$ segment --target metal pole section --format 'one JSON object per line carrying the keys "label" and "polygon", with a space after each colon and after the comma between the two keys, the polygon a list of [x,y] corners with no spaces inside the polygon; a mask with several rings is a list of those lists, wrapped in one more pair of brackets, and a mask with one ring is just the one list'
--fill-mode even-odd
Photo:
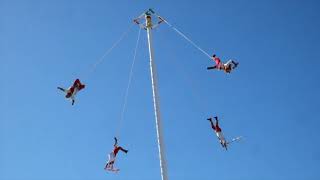
{"label": "metal pole section", "polygon": [[168,180],[167,171],[164,148],[164,142],[162,134],[162,128],[160,110],[159,98],[158,93],[157,84],[156,71],[156,67],[154,62],[154,58],[152,44],[152,35],[151,37],[152,23],[151,16],[147,14],[146,13],[145,19],[146,17],[146,24],[148,40],[148,44],[150,61],[150,68],[152,84],[153,98],[155,114],[156,125],[157,135],[158,146],[160,163],[161,175],[161,179],[164,180]]}

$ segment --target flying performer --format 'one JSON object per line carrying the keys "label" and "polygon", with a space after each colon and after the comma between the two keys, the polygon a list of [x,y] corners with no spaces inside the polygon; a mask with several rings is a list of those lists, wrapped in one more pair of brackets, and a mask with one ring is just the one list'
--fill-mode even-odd
{"label": "flying performer", "polygon": [[227,142],[222,133],[222,129],[219,127],[218,118],[216,115],[214,118],[216,122],[215,121],[215,125],[213,122],[211,117],[206,120],[210,121],[210,123],[212,128],[215,132],[219,140],[219,141],[223,148],[225,148],[227,151],[227,145],[228,145],[236,141],[238,141],[242,139],[242,136],[237,136],[239,137],[233,138],[231,141]]}
{"label": "flying performer", "polygon": [[221,62],[220,58],[215,55],[217,54],[213,54],[212,58],[215,62],[216,64],[215,66],[207,67],[208,71],[209,70],[213,69],[224,70],[225,73],[231,73],[231,71],[237,67],[239,63],[232,60],[227,61],[229,62],[223,63]]}
{"label": "flying performer", "polygon": [[75,99],[75,95],[78,94],[76,93],[85,88],[85,85],[81,83],[79,79],[76,79],[73,84],[72,86],[67,89],[62,88],[60,87],[56,87],[60,90],[66,93],[66,96],[64,97],[69,98],[72,100],[72,105],[74,105]]}
{"label": "flying performer", "polygon": [[109,159],[104,169],[107,170],[111,171],[115,171],[116,172],[120,170],[115,168],[114,169],[114,165],[116,158],[117,155],[120,150],[125,153],[128,153],[128,150],[125,149],[120,146],[116,145],[118,144],[118,141],[116,137],[114,137],[115,142],[114,144],[114,148],[112,152],[110,153],[109,153],[108,157]]}
{"label": "flying performer", "polygon": [[218,117],[216,116],[213,118],[217,121],[215,121],[215,124],[214,124],[211,117],[206,120],[210,121],[212,129],[214,130],[220,142],[220,143],[224,149],[225,148],[227,151],[227,144],[228,144],[224,137],[222,133],[222,129],[219,126],[218,121]]}

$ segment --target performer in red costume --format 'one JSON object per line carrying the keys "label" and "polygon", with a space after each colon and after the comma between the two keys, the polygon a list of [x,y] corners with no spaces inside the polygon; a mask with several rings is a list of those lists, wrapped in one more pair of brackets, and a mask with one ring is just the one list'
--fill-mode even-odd
{"label": "performer in red costume", "polygon": [[82,85],[79,79],[76,79],[73,84],[70,88],[66,89],[59,87],[57,88],[60,90],[66,93],[66,96],[64,97],[69,98],[72,100],[72,105],[74,105],[75,99],[75,95],[78,94],[76,93],[85,88],[85,86],[83,83]]}
{"label": "performer in red costume", "polygon": [[218,57],[214,54],[213,53],[212,59],[215,61],[216,65],[211,67],[207,67],[208,70],[214,69],[223,70],[227,73],[229,73],[238,66],[239,63],[232,60],[229,60],[227,63],[223,64],[220,59],[219,57]]}
{"label": "performer in red costume", "polygon": [[208,118],[207,120],[209,120],[211,124],[212,129],[214,130],[219,140],[219,141],[223,148],[225,148],[227,151],[227,144],[228,144],[224,137],[222,133],[222,129],[219,126],[218,121],[218,117],[216,117],[218,116],[214,117],[216,121],[215,125],[212,121],[212,118]]}
{"label": "performer in red costume", "polygon": [[120,146],[117,145],[118,141],[116,137],[114,137],[115,142],[114,144],[114,148],[112,152],[108,155],[109,157],[109,159],[104,169],[106,170],[113,171],[119,171],[119,169],[115,169],[114,166],[114,165],[116,158],[117,155],[120,150],[125,153],[126,153],[129,151],[125,149]]}

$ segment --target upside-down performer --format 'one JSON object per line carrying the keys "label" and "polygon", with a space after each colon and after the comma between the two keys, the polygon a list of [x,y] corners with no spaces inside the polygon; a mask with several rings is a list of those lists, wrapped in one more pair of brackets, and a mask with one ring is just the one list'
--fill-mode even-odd
{"label": "upside-down performer", "polygon": [[219,141],[223,148],[225,148],[227,151],[227,145],[228,145],[236,141],[238,141],[242,139],[242,136],[237,136],[239,137],[234,138],[230,141],[227,141],[224,137],[222,133],[222,131],[220,127],[219,126],[218,119],[217,115],[215,118],[214,116],[215,122],[216,120],[215,125],[213,122],[211,117],[206,120],[210,121],[210,123],[212,128],[215,132],[219,140]]}
{"label": "upside-down performer", "polygon": [[116,137],[114,137],[115,142],[114,144],[114,148],[112,152],[110,153],[109,153],[108,157],[109,159],[104,169],[110,171],[116,171],[116,172],[120,170],[115,168],[114,169],[114,165],[116,158],[117,155],[120,150],[125,153],[126,153],[129,151],[125,149],[120,146],[116,145],[118,144],[118,141]]}
{"label": "upside-down performer", "polygon": [[223,148],[225,148],[227,151],[227,144],[228,144],[224,137],[222,133],[222,129],[219,126],[218,121],[218,117],[216,117],[218,116],[214,117],[216,121],[215,124],[213,122],[211,117],[206,120],[209,120],[210,121],[212,129],[214,130],[219,140],[219,141]]}
{"label": "upside-down performer", "polygon": [[66,96],[64,97],[69,98],[72,100],[72,105],[74,105],[75,99],[75,95],[78,94],[76,93],[85,88],[85,86],[83,83],[82,85],[79,79],[76,79],[73,84],[72,86],[67,89],[66,89],[59,87],[57,88],[60,90],[66,93]]}

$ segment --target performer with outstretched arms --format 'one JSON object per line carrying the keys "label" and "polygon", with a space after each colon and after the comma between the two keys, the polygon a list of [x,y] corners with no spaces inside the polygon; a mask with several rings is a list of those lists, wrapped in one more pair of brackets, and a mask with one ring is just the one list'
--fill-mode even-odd
{"label": "performer with outstretched arms", "polygon": [[212,59],[215,61],[216,65],[211,67],[207,67],[208,70],[214,69],[223,70],[227,73],[231,73],[231,71],[237,67],[239,63],[232,60],[227,61],[229,62],[223,63],[222,63],[219,57],[218,57],[214,54],[213,53]]}
{"label": "performer with outstretched arms", "polygon": [[83,83],[82,85],[79,79],[76,79],[73,84],[72,86],[67,89],[66,89],[59,87],[57,88],[60,90],[66,93],[66,96],[64,97],[69,98],[72,100],[72,105],[74,105],[75,99],[75,95],[78,94],[76,93],[85,88],[85,86]]}
{"label": "performer with outstretched arms", "polygon": [[217,116],[214,117],[215,121],[215,125],[213,122],[211,117],[206,120],[210,121],[212,129],[214,130],[218,138],[220,143],[224,149],[225,148],[227,151],[227,144],[228,144],[224,137],[222,133],[222,129],[219,127],[218,118]]}
{"label": "performer with outstretched arms", "polygon": [[114,148],[112,152],[108,154],[109,159],[104,169],[106,170],[113,171],[119,171],[119,169],[114,168],[114,165],[116,158],[117,155],[120,150],[125,153],[126,153],[129,151],[125,149],[120,146],[116,145],[118,144],[118,141],[116,137],[114,137],[115,142],[114,144]]}

